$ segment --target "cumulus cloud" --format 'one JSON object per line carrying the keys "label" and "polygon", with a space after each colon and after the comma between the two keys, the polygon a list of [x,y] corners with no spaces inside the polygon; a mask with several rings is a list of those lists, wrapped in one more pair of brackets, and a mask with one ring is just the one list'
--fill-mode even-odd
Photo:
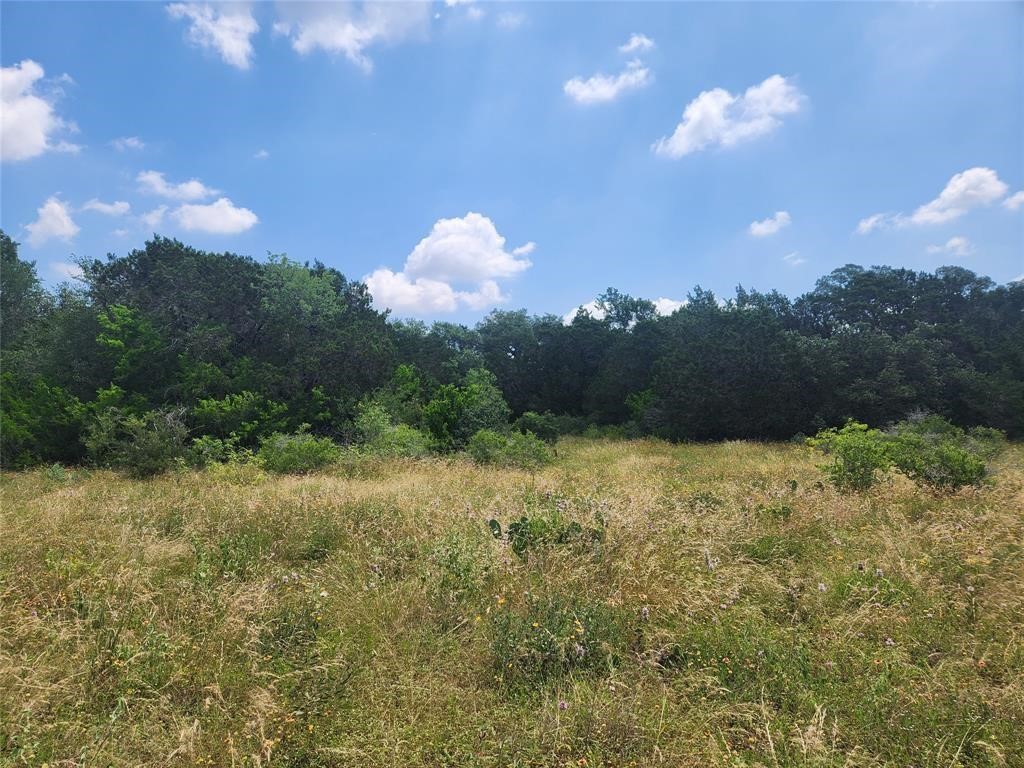
{"label": "cumulus cloud", "polygon": [[137,176],[137,180],[144,191],[166,198],[183,201],[191,201],[200,200],[217,194],[218,190],[207,187],[198,179],[194,179],[176,184],[167,182],[162,172],[149,170],[140,172]]}
{"label": "cumulus cloud", "polygon": [[227,64],[242,70],[250,69],[254,51],[251,39],[260,29],[248,5],[237,3],[226,3],[216,6],[204,3],[174,3],[167,6],[167,13],[174,19],[187,19],[190,23],[186,34],[189,41],[196,46],[215,51]]}
{"label": "cumulus cloud", "polygon": [[[858,234],[867,234],[877,229],[897,227],[938,225],[958,219],[974,208],[987,206],[997,201],[1006,194],[1008,187],[991,168],[973,167],[953,176],[936,198],[920,206],[909,216],[902,213],[878,213],[861,220],[857,227]],[[1020,202],[1009,202],[1018,196],[1014,195],[1002,202],[1004,206],[1012,210],[1024,200],[1023,194]]]}
{"label": "cumulus cloud", "polygon": [[639,33],[634,33],[625,44],[621,45],[618,50],[622,53],[626,54],[649,51],[655,47],[654,41],[643,34]]}
{"label": "cumulus cloud", "polygon": [[1009,210],[1014,211],[1024,205],[1024,190],[1017,192],[1003,200],[1002,205]]}
{"label": "cumulus cloud", "polygon": [[806,259],[799,256],[799,253],[794,251],[782,257],[782,261],[792,267],[796,267],[806,263]]}
{"label": "cumulus cloud", "polygon": [[404,313],[423,313],[452,312],[462,307],[479,310],[505,301],[497,280],[514,276],[531,267],[531,262],[524,257],[536,248],[532,241],[510,251],[506,249],[506,241],[489,218],[478,213],[470,212],[464,217],[437,220],[430,233],[412,249],[400,273],[386,268],[379,268],[364,278],[376,305]]}
{"label": "cumulus cloud", "polygon": [[71,218],[71,211],[69,205],[52,195],[43,205],[37,209],[37,219],[25,227],[28,232],[28,243],[33,247],[38,247],[52,239],[70,241],[79,233],[80,229]]}
{"label": "cumulus cloud", "polygon": [[669,315],[685,306],[687,302],[684,300],[681,301],[663,297],[653,300],[657,314],[664,316]]}
{"label": "cumulus cloud", "polygon": [[928,253],[935,254],[945,254],[960,257],[965,257],[973,254],[973,246],[967,237],[960,236],[951,237],[944,245],[931,245],[927,247]]}
{"label": "cumulus cloud", "polygon": [[110,203],[105,203],[97,199],[91,199],[82,206],[82,211],[93,211],[107,215],[114,216],[121,216],[130,212],[130,204],[125,201],[117,201]]}
{"label": "cumulus cloud", "polygon": [[222,197],[211,204],[182,204],[171,214],[182,228],[188,231],[199,231],[214,234],[237,234],[245,231],[257,224],[259,220],[255,213],[249,209],[236,206],[227,197]]}
{"label": "cumulus cloud", "polygon": [[256,152],[253,156],[254,159],[260,160],[269,159],[270,155],[269,151],[262,148]]}
{"label": "cumulus cloud", "polygon": [[140,138],[133,136],[128,137],[120,137],[115,139],[110,142],[111,146],[118,151],[137,150],[145,149],[145,144]]}
{"label": "cumulus cloud", "polygon": [[649,70],[638,60],[633,60],[628,63],[623,71],[614,76],[597,74],[585,80],[579,77],[575,77],[566,82],[563,87],[564,92],[577,103],[586,105],[609,102],[629,91],[645,87],[652,81]]}
{"label": "cumulus cloud", "polygon": [[752,236],[757,237],[765,237],[775,234],[781,229],[787,226],[791,223],[791,219],[790,214],[786,211],[779,211],[764,220],[752,222],[749,226],[749,231]]}
{"label": "cumulus cloud", "polygon": [[429,27],[431,4],[423,2],[345,2],[341,3],[283,4],[279,6],[280,20],[273,25],[275,33],[287,36],[296,52],[304,56],[319,48],[329,53],[340,53],[365,72],[371,72],[374,64],[365,51],[371,46],[384,43],[397,43],[413,37],[424,35]]}
{"label": "cumulus cloud", "polygon": [[76,126],[58,116],[55,110],[55,102],[60,93],[59,87],[46,94],[40,93],[38,87],[45,74],[43,68],[35,61],[27,59],[17,64],[0,69],[0,161],[19,161],[36,157],[48,151],[77,152],[81,148],[57,137],[62,134],[76,132]]}
{"label": "cumulus cloud", "polygon": [[661,138],[651,146],[656,154],[675,159],[714,146],[728,147],[772,133],[782,125],[781,117],[798,112],[806,100],[804,94],[787,78],[776,74],[749,88],[741,95],[734,95],[721,87],[702,92],[685,107],[682,119],[671,136]]}

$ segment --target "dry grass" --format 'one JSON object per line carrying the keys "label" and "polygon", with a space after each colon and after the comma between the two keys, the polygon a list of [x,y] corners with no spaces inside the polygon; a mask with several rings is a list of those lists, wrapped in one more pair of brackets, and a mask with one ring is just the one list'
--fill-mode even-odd
{"label": "dry grass", "polygon": [[[435,766],[1024,766],[1024,449],[1016,445],[1001,457],[987,486],[939,498],[898,479],[862,496],[843,496],[821,485],[814,457],[800,447],[738,443],[699,446],[579,441],[561,442],[557,464],[535,476],[441,460],[387,463],[285,480],[227,469],[134,483],[106,472],[24,473],[3,477],[0,552],[0,765]],[[488,531],[487,519],[508,523],[524,516],[562,526],[576,520],[584,532],[535,542],[519,555]]]}

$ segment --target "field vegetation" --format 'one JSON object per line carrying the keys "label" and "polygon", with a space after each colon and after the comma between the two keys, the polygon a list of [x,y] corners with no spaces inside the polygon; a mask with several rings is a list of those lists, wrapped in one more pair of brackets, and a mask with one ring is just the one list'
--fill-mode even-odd
{"label": "field vegetation", "polygon": [[[658,440],[563,439],[549,449],[555,461],[521,470],[503,461],[510,441],[491,435],[476,440],[484,465],[464,455],[409,458],[339,450],[305,475],[278,475],[254,459],[178,468],[144,481],[106,469],[51,467],[4,474],[0,547],[0,764],[16,766],[943,766],[1016,766],[1024,763],[1024,452],[1017,444],[987,458],[987,476],[958,490],[914,481],[913,472],[879,470],[861,492],[834,487],[827,468],[838,458],[798,443],[671,444]],[[308,455],[275,437],[273,462]]]}

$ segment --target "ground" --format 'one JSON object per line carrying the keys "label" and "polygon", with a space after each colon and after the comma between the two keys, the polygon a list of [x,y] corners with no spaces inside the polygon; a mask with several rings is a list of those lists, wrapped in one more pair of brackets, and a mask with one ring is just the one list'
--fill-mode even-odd
{"label": "ground", "polygon": [[104,471],[42,469],[3,477],[0,549],[0,766],[164,766],[1022,766],[1024,754],[1024,446],[1013,446],[996,461],[983,487],[935,496],[898,477],[862,495],[842,495],[823,483],[817,457],[803,446],[733,442],[711,445],[562,440],[555,464],[536,474],[476,466],[465,460],[365,460],[306,477],[277,477],[231,466],[134,482]]}

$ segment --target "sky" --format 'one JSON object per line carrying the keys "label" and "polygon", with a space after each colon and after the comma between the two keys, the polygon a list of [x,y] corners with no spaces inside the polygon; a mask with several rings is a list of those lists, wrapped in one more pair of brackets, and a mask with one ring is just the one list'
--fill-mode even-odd
{"label": "sky", "polygon": [[446,1],[426,3],[317,3],[3,2],[0,6],[0,57],[3,69],[0,141],[0,223],[49,286],[75,276],[75,259],[127,254],[156,233],[208,250],[322,262],[368,284],[377,306],[395,316],[474,322],[496,307],[565,315],[610,286],[673,310],[697,284],[728,298],[738,284],[797,296],[830,270],[848,263],[928,269],[958,264],[1003,283],[1024,277],[1024,3],[531,3]]}

